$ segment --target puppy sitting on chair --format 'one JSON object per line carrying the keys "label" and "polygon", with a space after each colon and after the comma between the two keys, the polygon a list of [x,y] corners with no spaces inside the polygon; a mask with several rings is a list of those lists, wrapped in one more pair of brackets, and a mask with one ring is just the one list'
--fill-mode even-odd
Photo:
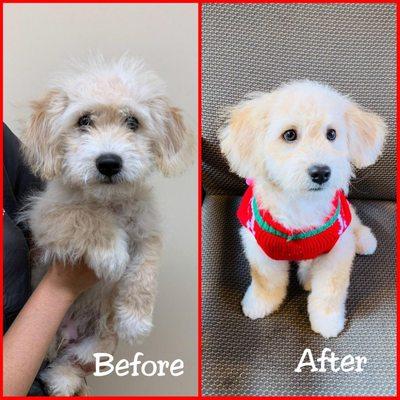
{"label": "puppy sitting on chair", "polygon": [[242,301],[243,313],[252,319],[263,318],[276,310],[284,300],[288,285],[289,261],[299,262],[298,277],[304,288],[311,292],[308,298],[308,311],[312,329],[326,338],[335,337],[343,330],[345,322],[345,306],[354,254],[373,254],[378,244],[370,229],[362,224],[346,198],[354,167],[364,168],[374,163],[382,151],[386,129],[383,120],[375,114],[364,110],[349,99],[327,86],[312,81],[297,81],[283,86],[269,93],[256,93],[229,110],[229,116],[226,124],[219,133],[221,148],[233,171],[247,179],[248,187],[238,210],[238,217],[242,226],[240,232],[246,256],[250,264],[252,280]]}
{"label": "puppy sitting on chair", "polygon": [[28,221],[38,253],[33,272],[33,286],[37,285],[50,264],[56,260],[73,264],[81,260],[94,270],[100,281],[93,287],[79,297],[69,310],[48,352],[49,366],[40,374],[51,395],[73,395],[83,390],[87,366],[94,362],[93,352],[113,353],[118,338],[132,342],[137,336],[148,334],[152,326],[152,315],[156,290],[156,272],[160,249],[160,225],[154,205],[151,186],[147,182],[152,172],[157,169],[168,175],[181,171],[191,160],[193,153],[193,136],[186,128],[179,110],[171,105],[161,81],[140,62],[124,57],[117,61],[108,63],[100,58],[83,67],[75,73],[61,77],[44,98],[33,103],[33,113],[25,133],[22,138],[24,154],[33,171],[48,182],[46,189],[32,198],[22,218]]}

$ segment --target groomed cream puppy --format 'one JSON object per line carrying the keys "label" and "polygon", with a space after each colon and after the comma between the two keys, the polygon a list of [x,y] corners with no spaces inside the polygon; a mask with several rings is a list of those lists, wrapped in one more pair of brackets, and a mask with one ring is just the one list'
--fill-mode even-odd
{"label": "groomed cream puppy", "polygon": [[24,154],[33,171],[47,182],[46,190],[32,197],[23,217],[28,221],[38,253],[33,272],[33,286],[37,285],[50,264],[54,261],[74,263],[82,258],[100,279],[99,283],[79,297],[69,310],[48,353],[49,365],[41,375],[51,395],[73,395],[84,390],[84,369],[94,361],[93,352],[114,352],[118,338],[132,342],[137,336],[148,334],[152,326],[152,315],[156,290],[156,272],[160,249],[159,219],[153,203],[152,190],[147,182],[150,175],[157,169],[169,176],[180,171],[193,159],[194,138],[185,125],[180,111],[169,103],[162,81],[141,63],[126,56],[118,60],[107,62],[98,57],[57,80],[43,98],[33,103],[33,114],[22,138]]}
{"label": "groomed cream puppy", "polygon": [[229,161],[232,170],[242,177],[251,179],[247,202],[243,199],[238,215],[243,225],[240,230],[246,256],[250,264],[252,280],[242,301],[243,313],[252,319],[262,318],[277,310],[285,298],[288,284],[289,261],[299,261],[298,277],[304,288],[311,291],[308,300],[308,311],[312,329],[326,338],[335,337],[343,330],[345,322],[345,306],[352,264],[355,254],[373,254],[378,244],[370,229],[363,225],[346,199],[353,167],[364,168],[374,163],[382,151],[386,129],[384,122],[379,116],[362,108],[330,87],[311,81],[297,81],[284,85],[269,93],[256,93],[229,110],[228,121],[219,134],[222,151]]}

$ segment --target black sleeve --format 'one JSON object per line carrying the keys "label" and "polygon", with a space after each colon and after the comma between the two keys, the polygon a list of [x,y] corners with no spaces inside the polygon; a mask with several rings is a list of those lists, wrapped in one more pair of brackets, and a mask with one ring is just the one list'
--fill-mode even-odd
{"label": "black sleeve", "polygon": [[34,191],[41,188],[43,186],[39,178],[33,175],[28,167],[23,160],[20,149],[20,141],[11,131],[6,124],[3,124],[4,152],[3,158],[4,162],[3,177],[4,209],[11,218],[14,219],[16,213],[22,205],[24,198]]}
{"label": "black sleeve", "polygon": [[4,284],[3,289],[3,329],[5,333],[11,325],[17,315],[27,300],[30,294],[30,278],[29,251],[27,242],[23,232],[5,212],[3,218],[3,231],[4,235],[3,248],[3,280]]}
{"label": "black sleeve", "polygon": [[3,175],[3,202],[4,206],[3,215],[3,277],[4,281],[3,292],[4,332],[8,329],[30,294],[30,278],[29,249],[27,239],[27,232],[15,223],[15,217],[21,206],[24,198],[30,192],[39,186],[39,181],[31,174],[29,170],[23,162],[20,152],[20,142],[13,134],[5,124],[3,124],[4,138],[4,151],[3,158],[4,162]]}

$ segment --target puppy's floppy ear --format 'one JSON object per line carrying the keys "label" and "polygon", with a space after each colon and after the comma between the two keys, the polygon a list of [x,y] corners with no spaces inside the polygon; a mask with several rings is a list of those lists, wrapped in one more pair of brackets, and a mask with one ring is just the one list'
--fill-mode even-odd
{"label": "puppy's floppy ear", "polygon": [[354,166],[358,168],[364,168],[375,163],[382,150],[387,129],[383,119],[376,114],[371,112],[367,112],[357,105],[353,103],[351,103],[348,108],[345,115],[348,126],[348,139],[350,158]]}
{"label": "puppy's floppy ear", "polygon": [[171,176],[181,172],[193,161],[195,144],[194,136],[185,124],[182,115],[181,110],[170,105],[169,101],[164,97],[156,100],[152,107],[154,111],[157,110],[159,125],[161,125],[161,135],[155,138],[155,146],[156,160],[159,170],[166,176]]}
{"label": "puppy's floppy ear", "polygon": [[238,105],[227,110],[228,118],[225,125],[219,132],[220,145],[222,152],[226,157],[232,170],[242,177],[254,177],[254,174],[262,168],[260,157],[257,157],[258,146],[261,146],[261,135],[256,134],[266,129],[268,124],[267,118],[268,94],[255,93],[252,99],[241,102]]}
{"label": "puppy's floppy ear", "polygon": [[62,155],[61,142],[60,138],[61,134],[61,128],[59,125],[58,120],[67,106],[68,99],[65,93],[58,89],[51,89],[43,98],[32,103],[33,112],[27,126],[22,138],[22,146],[24,155],[33,172],[45,180],[49,180],[55,177],[61,171]]}

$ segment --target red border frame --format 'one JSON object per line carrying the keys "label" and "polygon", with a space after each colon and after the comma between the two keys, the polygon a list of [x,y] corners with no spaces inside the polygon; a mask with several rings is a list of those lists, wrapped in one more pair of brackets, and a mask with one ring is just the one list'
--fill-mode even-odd
{"label": "red border frame", "polygon": [[202,62],[202,4],[200,1],[198,4],[198,250],[197,248],[198,254],[198,396],[201,397],[202,390],[201,383],[202,359],[202,330],[201,332],[202,322],[202,281],[201,277],[202,267],[202,228],[201,224],[202,218],[202,140]]}
{"label": "red border frame", "polygon": [[[130,395],[118,396],[87,396],[91,398],[113,399],[118,398],[143,398],[147,399],[176,398],[198,399],[203,397],[201,391],[202,352],[201,309],[202,290],[201,273],[202,260],[201,245],[202,229],[201,224],[202,218],[201,214],[202,198],[202,170],[201,166],[202,154],[201,140],[202,126],[201,116],[202,112],[202,64],[202,4],[225,3],[229,4],[236,3],[317,3],[323,4],[336,3],[387,3],[396,5],[396,35],[398,44],[400,35],[400,19],[398,18],[399,0],[366,0],[356,1],[340,0],[332,1],[310,0],[306,1],[302,0],[281,0],[267,1],[233,0],[229,1],[221,0],[198,1],[188,0],[166,1],[159,0],[139,1],[120,0],[115,2],[105,0],[91,1],[68,1],[58,0],[48,1],[44,0],[34,1],[1,1],[0,19],[3,23],[3,4],[38,4],[51,3],[74,4],[94,4],[98,3],[111,4],[121,4],[125,3],[140,4],[152,3],[167,4],[174,4],[181,3],[198,5],[198,155],[197,159],[198,163],[198,277],[198,394],[193,396],[134,396]],[[265,396],[265,398],[284,399],[289,399],[293,397],[300,397],[306,399],[318,399],[325,400],[329,398],[340,399],[368,399],[397,398],[400,374],[399,368],[397,368],[396,396]],[[400,82],[398,77],[400,73],[400,65],[398,61],[399,48],[396,44],[397,60],[396,69],[397,73],[396,80],[396,106],[400,103]],[[234,397],[242,399],[252,399],[257,396],[208,396],[205,398],[218,399],[224,399]],[[397,339],[396,364],[398,365],[400,354],[398,343],[400,332],[400,327],[397,323]],[[399,279],[396,279],[397,303],[400,298],[400,286]],[[399,177],[396,170],[396,193],[398,199],[400,192],[398,183]],[[400,250],[400,244],[396,239],[396,266]],[[0,357],[1,372],[3,367],[2,346],[2,338],[1,336]],[[398,227],[400,222],[400,210],[396,208],[396,222]],[[400,123],[400,116],[396,107],[396,130]],[[3,165],[3,140],[0,141],[1,164]],[[3,94],[3,68],[4,64],[3,57],[1,62],[2,90]],[[400,145],[400,139],[397,134],[396,141],[396,155]],[[3,229],[1,220],[0,243],[3,243]],[[3,97],[2,95],[0,114],[3,120]],[[1,191],[3,187],[3,175],[1,172],[0,177]],[[0,286],[3,287],[3,274],[0,274]],[[0,305],[2,311],[3,299],[0,295]],[[3,54],[3,40],[0,44],[1,53]],[[0,310],[0,318],[3,323],[3,314]],[[0,202],[3,207],[3,196],[1,196]],[[396,158],[397,170],[400,163]],[[3,256],[3,247],[1,246],[0,252]],[[2,382],[2,375],[0,375],[0,382]],[[48,397],[38,397],[43,399]]]}
{"label": "red border frame", "polygon": [[[0,148],[1,169],[2,169],[0,178],[1,184],[0,188],[1,192],[0,201],[1,205],[1,209],[4,210],[3,205],[3,147],[3,131],[0,143],[1,150]],[[1,255],[1,264],[0,285],[3,293],[3,219],[1,219],[0,226],[1,224],[0,233],[0,239],[1,247],[0,251]],[[3,71],[4,57],[2,57],[1,62],[1,89],[2,95],[0,101],[1,107],[0,112],[2,122],[3,120],[3,97],[4,93],[3,86]],[[3,367],[3,335],[1,335],[0,352],[0,356],[1,374],[0,378],[1,384],[1,394],[3,394],[3,387],[2,383],[3,373],[2,375]],[[1,326],[3,327],[3,296],[0,296],[0,304],[1,308],[0,313]],[[3,26],[3,3],[0,10],[2,26]],[[0,44],[1,53],[3,56],[3,39]],[[3,34],[3,28],[2,31]],[[2,127],[3,130],[3,124]]]}

